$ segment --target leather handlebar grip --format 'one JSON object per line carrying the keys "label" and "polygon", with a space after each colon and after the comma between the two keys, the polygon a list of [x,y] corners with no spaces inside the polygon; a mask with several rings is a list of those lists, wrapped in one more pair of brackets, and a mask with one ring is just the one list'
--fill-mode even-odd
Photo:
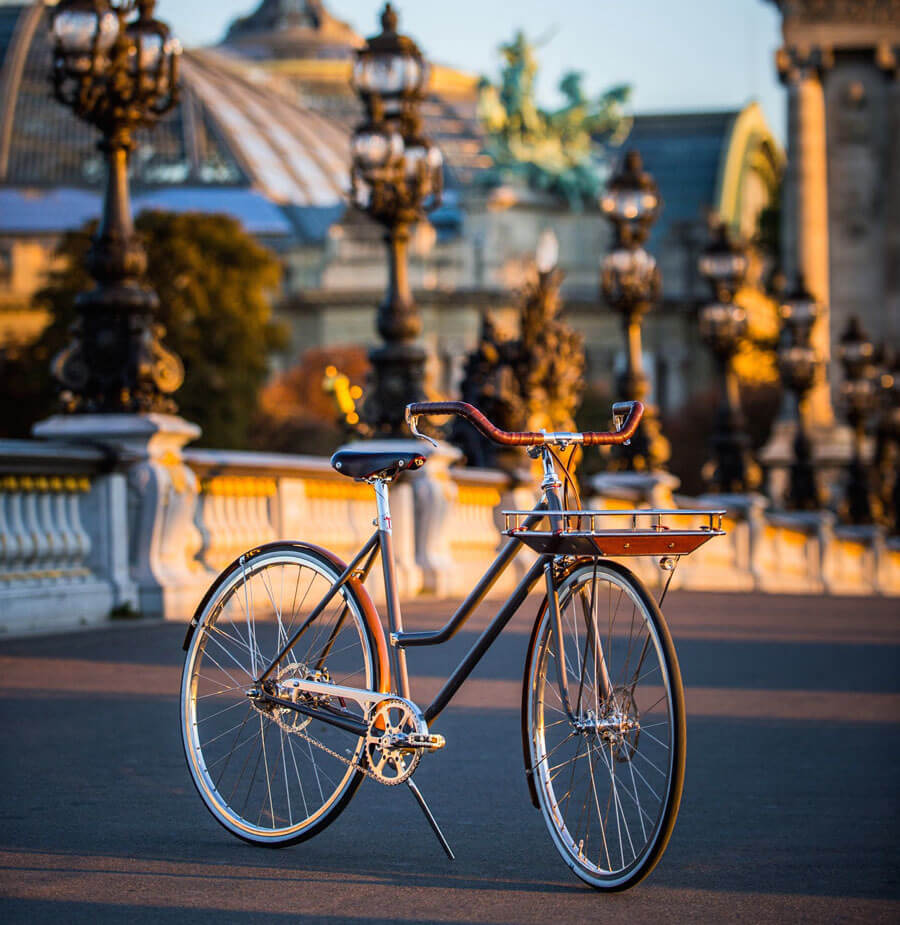
{"label": "leather handlebar grip", "polygon": [[455,414],[467,420],[485,436],[499,444],[513,446],[529,446],[543,443],[543,434],[534,432],[509,432],[501,430],[491,423],[487,417],[475,407],[465,402],[457,401],[444,401],[442,402],[416,402],[407,406],[407,413],[412,416],[425,415],[440,415]]}
{"label": "leather handlebar grip", "polygon": [[638,400],[626,403],[630,406],[628,414],[620,430],[610,432],[584,432],[583,437],[583,444],[587,446],[608,445],[621,445],[627,443],[633,436],[636,431],[644,412],[644,404]]}

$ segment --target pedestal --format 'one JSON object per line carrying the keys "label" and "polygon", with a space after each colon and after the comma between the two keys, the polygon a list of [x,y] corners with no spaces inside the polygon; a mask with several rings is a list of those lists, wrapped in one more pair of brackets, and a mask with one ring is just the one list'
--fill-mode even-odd
{"label": "pedestal", "polygon": [[[810,429],[809,438],[812,448],[812,460],[820,497],[825,506],[830,506],[838,500],[840,482],[852,455],[852,433],[848,427],[835,424],[828,427],[815,427]],[[767,474],[767,493],[776,508],[787,508],[790,482],[790,469],[794,459],[794,443],[797,432],[797,421],[781,419],[776,422],[768,441],[759,453],[759,460]]]}
{"label": "pedestal", "polygon": [[182,446],[201,435],[200,428],[175,415],[155,414],[74,414],[54,417],[36,424],[32,432],[39,438],[100,446],[109,451],[112,463],[121,469],[127,494],[127,522],[122,525],[122,535],[114,541],[121,549],[127,549],[130,577],[137,587],[139,609],[144,615],[186,620],[196,607],[212,577],[196,558],[202,546],[202,537],[194,521],[198,497],[197,479],[182,457]]}

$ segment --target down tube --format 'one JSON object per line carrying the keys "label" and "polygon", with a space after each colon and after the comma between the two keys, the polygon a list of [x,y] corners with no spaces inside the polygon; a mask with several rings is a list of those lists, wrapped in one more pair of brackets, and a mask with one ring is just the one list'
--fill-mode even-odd
{"label": "down tube", "polygon": [[425,719],[430,724],[443,710],[519,607],[541,575],[546,564],[553,560],[551,555],[541,555],[534,563],[491,623],[479,637],[464,659],[458,666],[431,703],[424,712]]}

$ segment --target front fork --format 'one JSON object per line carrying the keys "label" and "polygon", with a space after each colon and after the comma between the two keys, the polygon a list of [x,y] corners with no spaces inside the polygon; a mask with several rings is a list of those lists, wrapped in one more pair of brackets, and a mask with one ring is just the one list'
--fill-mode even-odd
{"label": "front fork", "polygon": [[[612,688],[602,643],[600,639],[597,624],[596,580],[592,581],[588,613],[581,607],[585,631],[584,646],[579,645],[577,628],[578,618],[576,600],[571,600],[573,625],[575,640],[574,646],[570,645],[567,654],[563,626],[563,616],[561,612],[553,562],[548,562],[544,569],[546,590],[550,615],[557,636],[558,656],[555,661],[563,708],[570,722],[577,723],[583,711],[585,681],[588,665],[592,663],[596,680],[594,702],[588,705],[598,716],[600,702],[607,702],[611,695]],[[573,699],[569,684],[567,666],[577,669],[578,683]]]}

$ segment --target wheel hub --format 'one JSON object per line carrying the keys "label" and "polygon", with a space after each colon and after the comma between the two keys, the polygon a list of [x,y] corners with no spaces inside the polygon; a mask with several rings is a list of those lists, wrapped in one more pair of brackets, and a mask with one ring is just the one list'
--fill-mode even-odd
{"label": "wheel hub", "polygon": [[575,729],[582,734],[595,737],[612,750],[613,755],[617,761],[629,761],[635,752],[640,733],[640,717],[630,690],[622,686],[613,690],[608,698],[600,705],[599,712],[590,709],[577,717],[573,724]]}
{"label": "wheel hub", "polygon": [[272,681],[263,682],[262,689],[254,687],[248,690],[247,695],[252,705],[258,712],[271,718],[286,732],[297,732],[306,728],[311,722],[311,717],[266,699],[266,694],[296,703],[302,701],[311,705],[320,705],[328,701],[328,697],[317,697],[299,688],[299,682],[308,681],[331,682],[327,669],[316,670],[310,669],[305,663],[290,662],[280,668]]}

